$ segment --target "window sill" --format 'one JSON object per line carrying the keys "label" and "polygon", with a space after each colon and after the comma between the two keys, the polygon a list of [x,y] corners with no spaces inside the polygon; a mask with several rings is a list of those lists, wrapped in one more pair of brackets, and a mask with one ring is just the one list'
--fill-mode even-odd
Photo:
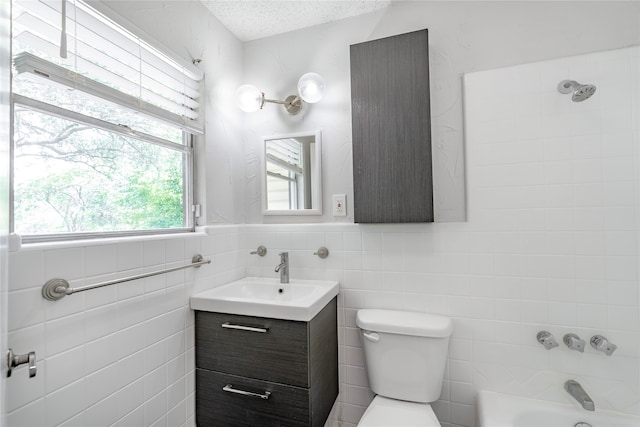
{"label": "window sill", "polygon": [[113,244],[135,242],[139,242],[185,238],[186,239],[201,237],[208,235],[205,231],[198,230],[194,232],[182,233],[156,234],[132,236],[98,238],[94,239],[71,240],[52,242],[42,242],[23,244],[20,235],[13,233],[9,234],[9,252],[20,252],[37,251],[53,249],[62,249]]}

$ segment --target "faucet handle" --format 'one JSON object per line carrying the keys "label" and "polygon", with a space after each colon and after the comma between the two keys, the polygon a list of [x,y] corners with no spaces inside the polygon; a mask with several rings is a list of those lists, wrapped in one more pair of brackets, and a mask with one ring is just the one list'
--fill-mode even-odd
{"label": "faucet handle", "polygon": [[256,254],[260,256],[260,257],[264,257],[267,253],[267,249],[265,246],[261,245],[254,251],[251,251],[250,254],[252,255]]}
{"label": "faucet handle", "polygon": [[576,334],[570,333],[564,334],[563,340],[564,344],[570,349],[578,351],[582,353],[584,352],[585,345],[585,341],[581,339]]}
{"label": "faucet handle", "polygon": [[590,341],[591,346],[595,349],[604,353],[609,356],[617,349],[616,345],[609,342],[604,336],[598,335],[594,335]]}
{"label": "faucet handle", "polygon": [[551,333],[547,331],[540,331],[537,335],[537,340],[546,348],[544,349],[550,350],[553,348],[558,347],[559,345]]}
{"label": "faucet handle", "polygon": [[320,247],[317,251],[312,254],[317,256],[322,259],[329,257],[329,250],[325,247]]}

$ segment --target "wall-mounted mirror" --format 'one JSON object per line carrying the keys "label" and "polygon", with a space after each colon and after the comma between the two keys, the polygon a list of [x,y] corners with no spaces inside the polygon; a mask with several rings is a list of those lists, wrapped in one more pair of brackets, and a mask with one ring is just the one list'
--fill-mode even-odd
{"label": "wall-mounted mirror", "polygon": [[321,168],[321,131],[316,131],[270,136],[263,138],[262,176],[263,180],[263,215],[322,215]]}

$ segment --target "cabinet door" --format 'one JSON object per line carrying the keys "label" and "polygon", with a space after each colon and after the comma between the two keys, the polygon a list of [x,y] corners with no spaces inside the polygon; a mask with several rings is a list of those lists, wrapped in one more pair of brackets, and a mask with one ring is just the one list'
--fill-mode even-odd
{"label": "cabinet door", "polygon": [[356,223],[384,223],[433,222],[433,210],[431,150],[428,33],[426,29],[419,31],[353,45],[350,50],[352,111],[354,194],[354,215]]}
{"label": "cabinet door", "polygon": [[[310,427],[309,393],[308,389],[215,372],[196,368],[196,422],[199,427],[231,426],[238,427]],[[267,398],[263,398],[250,394],[239,394],[243,392],[265,396],[269,394]],[[225,388],[236,391],[225,391]]]}
{"label": "cabinet door", "polygon": [[[195,335],[196,341],[196,367],[264,380],[304,387],[309,387],[309,363],[308,330],[307,322],[303,322],[219,313],[196,311]],[[265,331],[261,332],[241,329],[244,327]]]}

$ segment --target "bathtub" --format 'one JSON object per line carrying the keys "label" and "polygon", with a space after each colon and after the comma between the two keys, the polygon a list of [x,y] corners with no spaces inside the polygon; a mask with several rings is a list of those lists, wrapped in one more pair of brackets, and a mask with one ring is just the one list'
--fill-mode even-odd
{"label": "bathtub", "polygon": [[479,391],[477,402],[478,427],[573,427],[577,425],[581,427],[580,422],[585,423],[593,427],[640,427],[640,418],[611,411],[599,410],[596,402],[596,411],[586,411],[576,404],[572,405],[538,400],[486,391]]}

